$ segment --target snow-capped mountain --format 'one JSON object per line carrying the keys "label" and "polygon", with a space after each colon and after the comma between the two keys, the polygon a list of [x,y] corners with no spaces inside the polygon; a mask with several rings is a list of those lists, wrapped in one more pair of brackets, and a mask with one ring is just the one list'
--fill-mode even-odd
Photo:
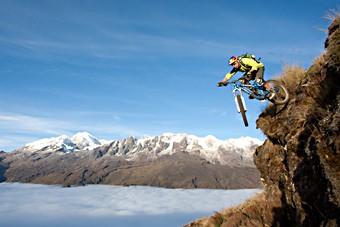
{"label": "snow-capped mountain", "polygon": [[45,153],[58,151],[65,152],[70,152],[75,150],[78,149],[76,145],[65,135],[61,135],[63,136],[49,138],[43,139],[29,143],[24,146],[20,150],[27,152],[47,152]]}
{"label": "snow-capped mountain", "polygon": [[262,141],[249,137],[243,137],[236,139],[220,140],[211,135],[201,138],[193,135],[166,133],[159,136],[144,136],[139,139],[133,137],[129,137],[125,139],[108,141],[102,140],[98,140],[87,132],[82,132],[76,134],[70,138],[65,135],[47,139],[40,140],[27,144],[19,150],[27,152],[41,152],[45,153],[58,152],[66,153],[76,151],[91,151],[95,149],[99,149],[103,155],[110,156],[119,156],[131,161],[145,160],[150,159],[155,159],[164,155],[171,155],[177,152],[186,152],[190,154],[198,155],[212,163],[219,162],[223,164],[237,163],[243,160],[251,160],[256,147],[262,144]]}
{"label": "snow-capped mountain", "polygon": [[[89,150],[93,149],[101,145],[101,144],[95,137],[91,135],[87,132],[80,132],[71,137],[71,141],[80,149],[84,149]],[[105,143],[104,140],[103,142]]]}
{"label": "snow-capped mountain", "polygon": [[30,182],[48,184],[79,185],[90,184],[141,185],[176,188],[215,188],[232,189],[250,187],[260,187],[261,183],[258,172],[252,159],[252,155],[255,151],[256,147],[262,143],[260,140],[248,137],[242,137],[238,139],[220,140],[213,136],[199,137],[193,135],[168,133],[157,136],[144,136],[138,139],[131,137],[119,140],[98,140],[87,132],[82,132],[69,137],[65,135],[44,139],[29,143],[22,147],[11,152],[0,153],[0,166],[8,168],[5,172],[0,172],[0,180],[16,182]]}
{"label": "snow-capped mountain", "polygon": [[57,152],[57,151],[66,153],[75,151],[80,150],[91,150],[101,145],[101,143],[93,136],[86,132],[81,132],[76,134],[70,138],[66,135],[62,135],[58,137],[55,137],[43,139],[33,142],[27,144],[19,150],[27,152],[43,152],[48,153],[53,152]]}
{"label": "snow-capped mountain", "polygon": [[114,141],[109,149],[109,153],[118,156],[123,156],[128,160],[153,159],[165,155],[171,155],[177,152],[184,151],[190,154],[196,154],[209,161],[214,163],[218,161],[224,164],[232,162],[233,159],[238,160],[247,159],[252,160],[252,156],[257,146],[263,144],[260,140],[248,137],[242,137],[238,139],[220,140],[211,135],[201,138],[193,135],[181,134],[175,134],[167,133],[160,136],[145,136],[139,139],[138,140],[132,137],[125,140]]}

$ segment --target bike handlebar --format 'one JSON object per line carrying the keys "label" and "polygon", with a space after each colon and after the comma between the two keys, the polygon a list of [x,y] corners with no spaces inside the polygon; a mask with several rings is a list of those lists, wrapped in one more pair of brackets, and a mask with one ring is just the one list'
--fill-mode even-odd
{"label": "bike handlebar", "polygon": [[234,84],[240,80],[234,80],[232,81],[228,81],[224,83],[221,82],[217,83],[218,88],[219,87],[223,86],[227,86],[229,84]]}

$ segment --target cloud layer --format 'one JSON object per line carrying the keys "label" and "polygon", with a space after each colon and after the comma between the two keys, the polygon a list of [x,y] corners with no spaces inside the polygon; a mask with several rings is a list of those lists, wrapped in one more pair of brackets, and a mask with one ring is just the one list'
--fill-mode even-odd
{"label": "cloud layer", "polygon": [[83,187],[78,187],[64,188],[53,186],[13,183],[2,183],[0,186],[1,199],[0,197],[0,209],[1,223],[5,226],[90,226],[104,226],[109,223],[120,223],[113,226],[161,226],[180,226],[204,216],[212,215],[214,211],[219,211],[224,208],[236,205],[251,197],[261,190],[257,189],[231,190],[179,189],[169,189],[145,187],[138,186],[134,187],[124,187],[101,185],[91,185]]}

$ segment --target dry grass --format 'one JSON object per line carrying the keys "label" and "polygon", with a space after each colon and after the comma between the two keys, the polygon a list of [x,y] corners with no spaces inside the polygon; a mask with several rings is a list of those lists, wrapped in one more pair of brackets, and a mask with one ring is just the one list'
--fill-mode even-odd
{"label": "dry grass", "polygon": [[321,74],[322,70],[326,63],[326,53],[324,53],[313,60],[313,64],[308,70],[306,70],[300,66],[296,65],[291,66],[289,65],[285,65],[281,74],[275,78],[275,79],[280,81],[284,83],[290,94],[290,99],[293,100],[298,96],[302,99],[308,97],[312,97],[316,99],[323,95],[323,90],[320,86],[320,83],[325,77]]}
{"label": "dry grass", "polygon": [[330,9],[329,12],[327,12],[325,16],[324,17],[324,18],[329,20],[334,21],[336,20],[336,18],[340,17],[340,8],[338,5],[337,9]]}
{"label": "dry grass", "polygon": [[320,55],[321,56],[315,58],[314,60],[313,58],[313,63],[314,65],[323,66],[325,64],[326,60],[326,52],[324,52],[324,53]]}
{"label": "dry grass", "polygon": [[264,191],[263,192],[246,201],[242,204],[238,206],[230,208],[225,209],[220,212],[216,212],[213,216],[201,219],[189,224],[185,227],[228,227],[233,226],[238,227],[245,226],[249,227],[266,226],[270,226],[274,222],[273,209],[280,208],[281,206],[281,202],[268,199]]}
{"label": "dry grass", "polygon": [[320,79],[320,75],[321,68],[325,65],[326,59],[326,53],[323,53],[322,55],[314,59],[313,60],[313,66],[307,70],[302,67],[298,65],[284,65],[283,68],[282,73],[274,78],[275,79],[280,81],[284,83],[286,87],[289,91],[291,96],[295,96],[295,94],[300,86],[302,85],[302,86],[311,82],[315,82],[316,78],[318,83]]}
{"label": "dry grass", "polygon": [[[327,20],[334,21],[338,18],[340,17],[340,8],[338,5],[337,9],[331,9],[327,12],[326,13],[324,17],[323,18]],[[317,29],[327,34],[328,34],[328,30],[324,28],[317,27]]]}
{"label": "dry grass", "polygon": [[[263,111],[262,116],[257,120],[257,125],[266,135],[273,136],[284,142],[285,134],[291,132],[289,125],[297,125],[303,128],[307,121],[312,121],[311,117],[315,119],[320,119],[324,116],[321,104],[326,90],[321,86],[321,82],[325,79],[321,73],[326,63],[326,55],[325,53],[313,60],[313,65],[307,70],[297,65],[285,65],[281,74],[274,78],[284,83],[290,95],[289,106],[284,106],[268,105]],[[275,122],[283,118],[286,118],[286,122],[290,123],[285,127],[282,126],[280,131],[277,130],[277,126]],[[279,112],[283,112],[285,113],[280,115],[280,119],[276,117]]]}
{"label": "dry grass", "polygon": [[275,79],[283,82],[288,90],[291,92],[295,91],[297,86],[298,86],[305,77],[306,75],[306,70],[300,66],[296,65],[290,66],[291,65],[286,65],[283,67],[283,71],[282,74],[276,77]]}

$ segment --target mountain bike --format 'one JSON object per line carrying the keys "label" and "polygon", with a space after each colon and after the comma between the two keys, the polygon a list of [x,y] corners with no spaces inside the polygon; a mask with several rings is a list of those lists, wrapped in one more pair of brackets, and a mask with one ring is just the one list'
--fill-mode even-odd
{"label": "mountain bike", "polygon": [[[249,81],[249,84],[245,84],[240,82],[240,80],[236,80],[232,81],[228,81],[222,85],[226,86],[231,83],[233,87],[232,93],[233,92],[234,97],[238,112],[241,113],[244,124],[247,128],[248,124],[247,118],[245,113],[247,110],[242,92],[249,94],[249,98],[253,98],[262,101],[268,100],[273,103],[277,105],[283,105],[289,101],[289,94],[287,88],[280,82],[276,80],[267,80],[266,83],[269,84],[270,92],[262,85],[253,80]],[[270,95],[273,91],[274,93],[273,98],[269,99]]]}

